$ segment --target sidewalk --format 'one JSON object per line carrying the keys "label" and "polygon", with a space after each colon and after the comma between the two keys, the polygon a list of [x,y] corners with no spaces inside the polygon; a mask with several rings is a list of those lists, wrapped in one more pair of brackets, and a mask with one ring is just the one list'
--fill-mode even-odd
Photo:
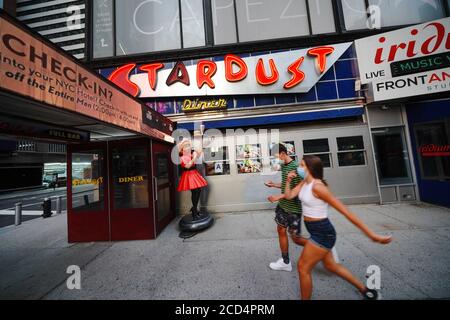
{"label": "sidewalk", "polygon": [[[60,215],[44,220],[39,219],[26,222],[21,226],[0,228],[0,299],[248,299],[299,299],[298,276],[296,272],[284,273],[271,271],[268,267],[269,262],[278,259],[279,253],[275,225],[271,211],[216,215],[216,224],[209,230],[185,241],[178,238],[177,221],[173,222],[156,240],[110,243],[66,244],[66,214]],[[364,278],[368,265],[378,265],[381,269],[382,295],[384,299],[437,299],[450,298],[450,210],[424,204],[380,205],[351,206],[353,210],[376,231],[394,235],[394,242],[389,246],[382,246],[372,243],[340,215],[334,212],[330,215],[338,233],[337,247],[341,261],[360,278]],[[327,273],[321,265],[314,272],[314,299],[361,299],[355,289],[340,279]],[[70,291],[66,286],[66,268],[70,265],[79,265],[82,271],[82,289]],[[290,253],[294,261],[299,257],[301,249],[291,244]]]}

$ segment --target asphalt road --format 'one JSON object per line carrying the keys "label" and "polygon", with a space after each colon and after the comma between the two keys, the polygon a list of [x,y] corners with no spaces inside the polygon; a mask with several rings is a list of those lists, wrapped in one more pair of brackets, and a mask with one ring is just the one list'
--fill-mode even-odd
{"label": "asphalt road", "polygon": [[[66,210],[66,188],[57,188],[56,190],[50,189],[42,189],[22,191],[14,192],[0,195],[0,228],[14,224],[14,209],[16,203],[21,202],[23,210],[23,222],[41,217],[42,211],[42,204],[45,198],[52,198],[59,196],[62,196],[62,210]],[[52,199],[52,211],[56,212],[56,200]]]}

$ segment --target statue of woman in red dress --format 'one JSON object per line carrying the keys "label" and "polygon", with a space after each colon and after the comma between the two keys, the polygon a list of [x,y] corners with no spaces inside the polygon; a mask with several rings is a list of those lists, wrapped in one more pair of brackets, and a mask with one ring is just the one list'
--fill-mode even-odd
{"label": "statue of woman in red dress", "polygon": [[196,167],[196,161],[201,157],[202,153],[201,151],[192,151],[192,146],[190,141],[184,140],[178,146],[181,165],[183,171],[181,177],[178,187],[178,192],[187,191],[191,191],[191,196],[192,206],[191,210],[193,220],[197,220],[200,214],[198,209],[198,205],[202,189],[208,185],[207,182],[199,172]]}

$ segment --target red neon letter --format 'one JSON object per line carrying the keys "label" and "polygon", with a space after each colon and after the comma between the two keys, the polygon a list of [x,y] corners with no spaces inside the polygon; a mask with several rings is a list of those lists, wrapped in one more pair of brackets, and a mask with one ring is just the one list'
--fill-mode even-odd
{"label": "red neon letter", "polygon": [[279,74],[273,59],[269,59],[269,63],[272,75],[270,77],[266,76],[263,59],[261,57],[258,61],[256,68],[256,76],[257,82],[261,85],[265,86],[273,84],[277,82],[279,78]]}
{"label": "red neon letter", "polygon": [[108,78],[109,80],[127,92],[131,95],[135,97],[139,95],[140,91],[139,87],[134,83],[130,81],[130,74],[132,70],[136,67],[136,64],[127,64],[115,70]]}
{"label": "red neon letter", "polygon": [[190,80],[188,72],[183,62],[179,61],[180,62],[177,62],[169,76],[166,81],[166,85],[169,86],[177,82],[180,82],[188,86],[190,85]]}
{"label": "red neon letter", "polygon": [[202,60],[198,62],[197,69],[197,84],[199,89],[201,89],[205,83],[206,84],[211,88],[214,89],[215,85],[212,79],[212,78],[215,74],[217,71],[217,67],[216,63],[208,60]]}
{"label": "red neon letter", "polygon": [[156,89],[157,81],[157,71],[163,68],[165,64],[161,63],[153,63],[155,64],[150,64],[141,66],[139,70],[147,72],[148,76],[149,83],[152,90],[154,90]]}
{"label": "red neon letter", "polygon": [[[246,78],[248,74],[248,68],[245,62],[239,57],[235,55],[229,54],[230,55],[226,55],[224,60],[225,66],[225,76],[228,82],[237,82],[242,80]],[[239,71],[237,72],[233,72],[233,64],[237,65],[239,67]]]}
{"label": "red neon letter", "polygon": [[286,89],[290,89],[296,86],[304,80],[306,76],[304,72],[299,69],[302,64],[304,61],[304,57],[301,57],[301,58],[297,60],[292,64],[288,67],[288,70],[293,76],[290,81],[285,84],[284,87]]}
{"label": "red neon letter", "polygon": [[320,74],[324,73],[326,69],[326,57],[334,52],[335,49],[333,47],[323,46],[324,47],[319,47],[311,49],[308,51],[308,55],[315,56],[316,58],[316,66]]}

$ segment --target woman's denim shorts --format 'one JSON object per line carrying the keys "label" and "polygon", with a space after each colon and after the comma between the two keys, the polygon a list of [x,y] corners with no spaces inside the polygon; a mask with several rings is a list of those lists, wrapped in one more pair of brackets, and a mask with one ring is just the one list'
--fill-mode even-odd
{"label": "woman's denim shorts", "polygon": [[310,235],[310,241],[316,245],[320,247],[325,249],[330,250],[334,247],[337,239],[335,230],[329,219],[326,219],[318,221],[310,222],[305,221],[306,228]]}

